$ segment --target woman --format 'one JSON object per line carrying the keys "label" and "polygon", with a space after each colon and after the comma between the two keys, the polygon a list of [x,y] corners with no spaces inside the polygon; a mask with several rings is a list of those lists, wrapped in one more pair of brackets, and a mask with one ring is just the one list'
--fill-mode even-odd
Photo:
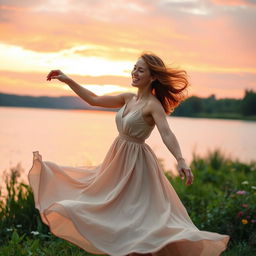
{"label": "woman", "polygon": [[79,85],[59,70],[53,70],[47,75],[47,80],[56,79],[69,85],[72,90],[90,105],[113,108],[120,108],[116,115],[116,123],[119,134],[113,142],[102,163],[97,166],[76,167],[60,166],[52,162],[44,161],[38,151],[34,152],[33,165],[29,173],[29,181],[34,193],[36,207],[40,212],[43,222],[48,225],[52,233],[73,243],[91,253],[118,256],[152,255],[157,256],[210,256],[219,255],[225,250],[230,236],[199,230],[193,223],[175,191],[164,174],[152,149],[145,142],[156,125],[165,145],[177,160],[179,175],[186,180],[186,185],[191,185],[193,181],[193,175],[182,155],[177,139],[170,129],[166,119],[166,114],[170,114],[173,110],[184,98],[184,92],[188,85],[185,71],[167,68],[159,57],[150,53],[143,53],[136,63],[132,72],[132,86],[137,87],[137,94],[125,93],[115,96],[99,96],[84,88]]}

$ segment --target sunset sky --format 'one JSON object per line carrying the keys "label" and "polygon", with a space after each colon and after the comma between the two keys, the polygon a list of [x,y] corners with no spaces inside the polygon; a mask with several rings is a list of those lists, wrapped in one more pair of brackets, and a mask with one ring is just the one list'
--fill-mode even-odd
{"label": "sunset sky", "polygon": [[242,98],[246,89],[256,89],[256,0],[115,0],[109,1],[105,0],[0,0],[0,92],[39,96],[51,96],[76,95],[69,88],[59,81],[46,82],[46,74],[53,69],[60,69],[80,84],[100,95],[108,93],[112,94],[128,91],[137,92],[131,86],[130,72],[139,55],[143,51],[151,51],[163,58],[167,65],[184,69],[188,72],[191,85],[189,89],[189,95],[195,95],[205,97],[215,93],[217,98]]}

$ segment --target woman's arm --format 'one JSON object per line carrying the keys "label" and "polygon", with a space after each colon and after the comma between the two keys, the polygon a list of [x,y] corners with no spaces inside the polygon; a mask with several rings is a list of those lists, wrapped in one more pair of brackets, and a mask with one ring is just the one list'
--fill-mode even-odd
{"label": "woman's arm", "polygon": [[132,93],[124,93],[117,95],[113,96],[107,95],[99,96],[95,94],[89,90],[83,87],[77,83],[69,77],[65,75],[62,71],[58,70],[52,70],[47,76],[47,80],[49,81],[52,79],[57,79],[62,82],[66,83],[75,93],[89,104],[93,106],[99,106],[109,108],[118,108],[122,107],[125,103],[127,99],[133,95]]}
{"label": "woman's arm", "polygon": [[181,151],[180,146],[176,137],[169,127],[164,110],[161,104],[159,103],[152,102],[150,108],[151,114],[154,120],[164,143],[168,149],[176,159],[178,164],[178,172],[182,179],[184,179],[184,174],[187,180],[186,184],[188,185],[192,184],[193,180],[193,175],[190,168],[187,165],[185,160],[182,155]]}

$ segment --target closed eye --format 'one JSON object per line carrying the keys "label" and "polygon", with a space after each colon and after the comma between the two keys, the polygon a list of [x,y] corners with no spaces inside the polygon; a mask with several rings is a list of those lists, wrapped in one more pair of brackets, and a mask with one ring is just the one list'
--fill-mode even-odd
{"label": "closed eye", "polygon": [[[139,67],[138,70],[143,72],[145,70],[143,68]],[[136,68],[136,66],[134,66],[133,70],[137,69]]]}

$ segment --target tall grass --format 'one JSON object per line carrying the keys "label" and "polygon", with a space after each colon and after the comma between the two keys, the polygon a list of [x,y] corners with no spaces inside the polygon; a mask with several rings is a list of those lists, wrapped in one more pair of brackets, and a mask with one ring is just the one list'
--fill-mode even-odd
{"label": "tall grass", "polygon": [[[256,162],[245,163],[225,157],[223,153],[219,150],[215,150],[204,156],[193,155],[193,159],[190,165],[195,177],[193,185],[189,186],[185,186],[183,181],[178,177],[172,177],[166,172],[167,177],[177,192],[194,223],[199,229],[209,231],[230,235],[231,238],[228,250],[222,254],[228,256],[237,255],[256,255]],[[0,189],[0,255],[52,255],[56,256],[60,255],[64,256],[71,255],[92,255],[84,251],[68,242],[56,237],[49,232],[49,228],[42,222],[39,213],[34,204],[33,192],[27,184],[20,180],[20,174],[24,171],[19,164],[3,174],[3,179],[5,187]],[[3,194],[4,188],[6,192]]]}
{"label": "tall grass", "polygon": [[244,244],[251,248],[256,248],[256,162],[242,163],[238,159],[234,160],[225,157],[223,153],[217,149],[202,157],[194,154],[190,166],[194,174],[194,182],[192,186],[184,186],[179,178],[174,179],[168,177],[186,208],[193,221],[199,229],[226,234],[230,235],[231,239],[230,241],[231,245],[239,243]]}
{"label": "tall grass", "polygon": [[14,228],[18,229],[19,233],[32,234],[31,232],[36,230],[42,233],[48,233],[49,230],[47,226],[43,224],[40,218],[38,211],[34,206],[34,200],[32,191],[29,185],[25,184],[24,182],[20,181],[20,174],[24,172],[19,163],[16,167],[12,167],[9,173],[5,172],[4,171],[2,181],[4,181],[5,187],[0,190],[0,194],[1,198],[0,203],[0,244],[5,243],[10,237]]}

